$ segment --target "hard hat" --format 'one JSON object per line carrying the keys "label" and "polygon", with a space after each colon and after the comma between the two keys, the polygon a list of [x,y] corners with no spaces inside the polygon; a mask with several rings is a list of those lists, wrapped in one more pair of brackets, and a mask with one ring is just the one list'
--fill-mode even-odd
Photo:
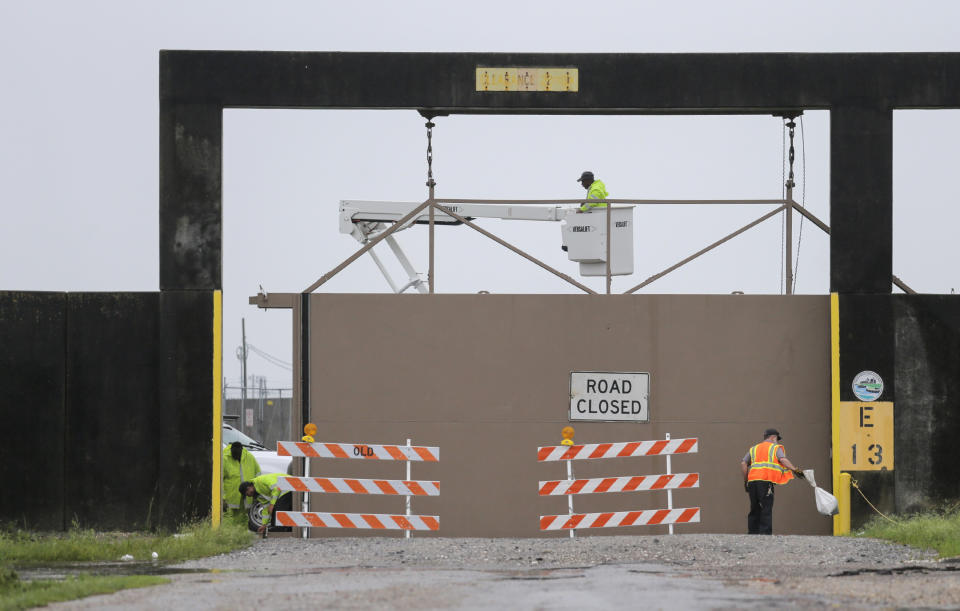
{"label": "hard hat", "polygon": [[773,428],[769,428],[765,430],[763,437],[764,438],[768,437],[772,435],[777,435],[777,441],[781,441],[782,438],[778,430]]}
{"label": "hard hat", "polygon": [[592,172],[590,171],[584,171],[581,175],[577,180],[577,182],[582,182],[586,180],[594,181],[594,176]]}

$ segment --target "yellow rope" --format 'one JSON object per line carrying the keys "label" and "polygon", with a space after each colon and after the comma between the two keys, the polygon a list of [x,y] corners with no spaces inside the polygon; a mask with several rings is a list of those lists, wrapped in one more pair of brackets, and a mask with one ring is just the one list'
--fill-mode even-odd
{"label": "yellow rope", "polygon": [[898,524],[896,521],[888,517],[877,509],[864,494],[860,488],[857,481],[851,477],[851,484],[860,494],[871,508],[882,517],[894,524]]}

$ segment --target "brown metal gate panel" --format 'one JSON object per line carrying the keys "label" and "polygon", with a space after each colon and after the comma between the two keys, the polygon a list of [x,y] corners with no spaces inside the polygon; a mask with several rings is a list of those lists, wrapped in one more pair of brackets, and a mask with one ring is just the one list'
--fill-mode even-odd
{"label": "brown metal gate panel", "polygon": [[[700,472],[701,488],[674,491],[674,507],[702,507],[702,523],[677,526],[677,532],[745,533],[748,504],[739,467],[740,458],[769,425],[781,428],[788,457],[802,468],[813,468],[829,488],[830,399],[829,300],[827,296],[659,295],[386,295],[318,294],[310,298],[310,406],[318,441],[413,444],[440,446],[440,463],[413,463],[412,479],[440,480],[440,497],[413,499],[413,513],[440,515],[440,536],[538,536],[539,515],[566,513],[566,497],[538,497],[538,481],[566,477],[563,462],[537,463],[536,447],[560,443],[560,429],[568,424],[570,371],[650,372],[650,423],[575,422],[577,444],[698,436],[700,452],[673,457],[673,472]],[[776,534],[830,534],[832,521],[816,513],[811,488],[800,481],[777,489],[774,528]],[[665,492],[635,492],[576,496],[576,512],[637,510],[667,507]],[[311,475],[403,479],[403,462],[314,459]],[[402,512],[403,498],[360,495],[314,494],[310,510],[376,513]],[[663,456],[574,462],[576,478],[665,473]],[[594,529],[589,534],[659,534],[665,526]],[[313,536],[357,535],[357,531],[329,530]]]}

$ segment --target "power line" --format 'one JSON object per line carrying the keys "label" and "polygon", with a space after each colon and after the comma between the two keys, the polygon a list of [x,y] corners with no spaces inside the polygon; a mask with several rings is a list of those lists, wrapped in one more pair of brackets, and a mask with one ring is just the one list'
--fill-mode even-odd
{"label": "power line", "polygon": [[293,369],[292,364],[270,354],[247,342],[247,347],[250,351],[262,358],[272,365],[291,371]]}

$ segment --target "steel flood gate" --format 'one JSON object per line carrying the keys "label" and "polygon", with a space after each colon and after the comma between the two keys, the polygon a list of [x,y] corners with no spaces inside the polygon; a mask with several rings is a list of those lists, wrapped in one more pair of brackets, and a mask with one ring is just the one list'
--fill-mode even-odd
{"label": "steel flood gate", "polygon": [[[825,296],[681,295],[468,295],[314,294],[304,301],[289,297],[295,324],[302,305],[310,306],[311,331],[306,337],[296,328],[295,351],[309,340],[312,367],[305,372],[313,398],[306,421],[295,411],[291,431],[314,421],[328,440],[430,440],[432,445],[457,448],[440,462],[416,463],[415,478],[443,482],[442,495],[412,502],[443,518],[442,536],[455,537],[504,537],[557,536],[533,527],[542,515],[564,513],[565,505],[550,496],[532,495],[535,482],[564,476],[533,460],[532,452],[569,423],[570,371],[649,371],[652,379],[648,422],[582,422],[577,425],[578,441],[662,440],[669,431],[675,439],[699,437],[697,468],[687,468],[687,459],[673,457],[675,472],[700,471],[701,522],[683,526],[683,532],[744,533],[748,508],[738,467],[740,459],[768,425],[782,427],[789,456],[823,473],[830,470],[829,340],[821,331],[829,326],[829,301]],[[779,508],[782,534],[829,534],[829,524],[810,508],[805,490],[786,486]],[[323,494],[324,510],[339,513],[391,513],[403,507],[386,495]],[[633,458],[576,461],[576,478],[662,473],[664,469],[636,469]],[[583,494],[574,499],[578,513],[637,510],[633,494]],[[380,470],[364,460],[339,460],[338,470],[310,474],[351,478],[403,478],[403,470]],[[666,533],[669,527],[592,529],[594,535]],[[667,507],[666,490],[647,491],[647,507]],[[354,536],[379,532],[331,530],[324,536]],[[286,299],[283,294],[270,294],[270,301]]]}

